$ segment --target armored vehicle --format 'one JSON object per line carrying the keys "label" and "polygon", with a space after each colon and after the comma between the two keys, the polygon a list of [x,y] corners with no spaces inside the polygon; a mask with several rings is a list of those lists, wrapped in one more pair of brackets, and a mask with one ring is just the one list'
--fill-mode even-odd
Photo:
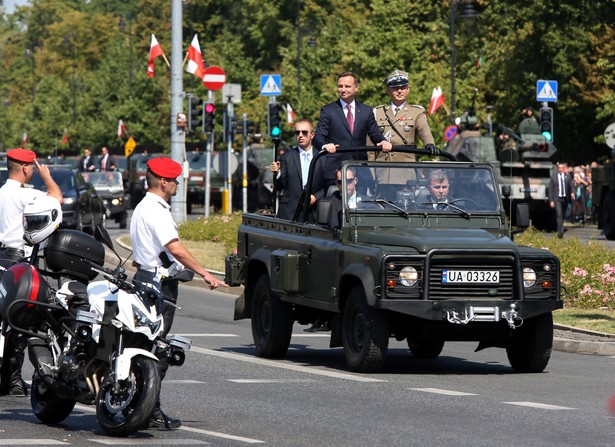
{"label": "armored vehicle", "polygon": [[[477,341],[478,348],[503,347],[514,370],[518,372],[539,372],[544,370],[550,358],[553,339],[552,311],[562,307],[560,296],[560,265],[557,257],[546,250],[516,245],[504,211],[495,172],[490,164],[457,162],[449,153],[436,151],[448,161],[427,161],[408,163],[373,162],[347,160],[342,165],[340,191],[332,185],[311,213],[307,203],[300,203],[292,222],[267,215],[245,214],[238,231],[237,253],[226,258],[226,280],[228,284],[245,286],[244,293],[235,303],[235,319],[251,318],[253,338],[258,355],[270,358],[284,357],[289,347],[294,323],[307,324],[326,321],[331,329],[330,347],[343,346],[346,361],[351,371],[376,372],[384,368],[390,339],[405,340],[412,355],[417,358],[437,358],[447,341]],[[375,193],[369,190],[362,196],[354,195],[358,179],[369,178],[375,169],[396,171],[387,176],[402,184],[377,185]],[[314,190],[314,168],[327,153],[322,151],[314,158],[306,190],[307,198]],[[526,204],[517,206],[517,223],[524,227],[530,224]],[[427,150],[396,145],[395,150],[422,155],[434,154]],[[446,199],[433,200],[435,190],[448,190]],[[338,150],[356,153],[369,148]]]}

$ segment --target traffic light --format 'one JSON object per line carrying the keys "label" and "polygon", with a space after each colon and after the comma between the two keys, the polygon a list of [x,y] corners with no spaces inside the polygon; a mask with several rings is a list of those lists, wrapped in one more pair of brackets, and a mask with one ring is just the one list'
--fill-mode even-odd
{"label": "traffic light", "polygon": [[282,105],[275,103],[268,103],[268,117],[269,131],[271,138],[277,139],[281,137],[282,131],[281,121],[280,114],[282,111]]}
{"label": "traffic light", "polygon": [[206,103],[204,106],[205,110],[204,127],[204,132],[209,133],[213,132],[214,128],[214,121],[216,106],[212,103]]}
{"label": "traffic light", "polygon": [[553,109],[549,107],[542,107],[540,110],[540,132],[543,137],[548,141],[553,141]]}
{"label": "traffic light", "polygon": [[188,127],[190,131],[194,131],[202,125],[203,116],[203,112],[202,101],[198,98],[194,97],[190,97],[189,102]]}

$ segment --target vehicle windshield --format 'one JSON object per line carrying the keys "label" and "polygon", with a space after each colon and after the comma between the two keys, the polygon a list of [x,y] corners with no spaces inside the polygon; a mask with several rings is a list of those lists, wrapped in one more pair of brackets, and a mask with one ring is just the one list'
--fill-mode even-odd
{"label": "vehicle windshield", "polygon": [[103,189],[105,190],[116,189],[120,190],[123,189],[122,177],[121,173],[117,171],[111,172],[86,172],[82,173],[85,180],[94,186],[95,189],[99,190]]}
{"label": "vehicle windshield", "polygon": [[[50,171],[53,179],[57,185],[58,185],[62,192],[74,190],[76,189],[75,183],[75,179],[71,171],[67,170],[59,170],[53,169]],[[32,187],[39,190],[46,191],[47,189],[43,181],[38,172],[35,172],[32,177],[29,183]]]}
{"label": "vehicle windshield", "polygon": [[491,169],[487,166],[463,164],[454,167],[450,164],[434,163],[374,163],[359,165],[347,164],[342,173],[343,181],[337,183],[337,187],[344,185],[343,190],[344,207],[359,211],[366,210],[388,211],[399,214],[420,213],[439,213],[460,214],[467,218],[472,214],[488,212],[492,213],[499,210],[498,188]]}

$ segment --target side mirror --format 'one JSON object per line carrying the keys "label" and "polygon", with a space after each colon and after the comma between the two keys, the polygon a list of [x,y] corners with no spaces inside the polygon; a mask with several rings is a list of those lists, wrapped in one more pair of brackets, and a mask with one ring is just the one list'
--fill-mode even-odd
{"label": "side mirror", "polygon": [[332,204],[330,200],[322,199],[317,202],[317,224],[322,225],[328,225],[330,224],[332,209]]}
{"label": "side mirror", "polygon": [[516,226],[519,227],[511,232],[511,237],[524,231],[530,226],[529,207],[528,203],[519,203],[516,207],[515,213],[516,219]]}

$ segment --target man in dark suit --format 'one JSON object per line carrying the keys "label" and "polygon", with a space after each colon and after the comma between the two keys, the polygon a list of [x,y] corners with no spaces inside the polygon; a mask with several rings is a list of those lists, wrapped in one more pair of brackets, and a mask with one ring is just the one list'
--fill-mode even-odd
{"label": "man in dark suit", "polygon": [[107,147],[102,147],[101,152],[100,172],[114,171],[117,169],[114,158],[110,155]]}
{"label": "man in dark suit", "polygon": [[95,165],[94,158],[91,153],[91,151],[88,147],[84,150],[84,154],[81,158],[79,164],[79,168],[81,172],[91,172],[95,170]]}
{"label": "man in dark suit", "polygon": [[423,209],[447,209],[448,207],[447,203],[451,200],[448,195],[449,194],[450,186],[448,176],[444,170],[438,169],[433,171],[429,175],[429,180],[426,189],[428,194],[424,195],[420,194],[417,198],[418,206]]}
{"label": "man in dark suit", "polygon": [[[314,146],[318,152],[323,149],[334,155],[328,155],[320,159],[317,175],[314,180],[314,190],[317,198],[323,197],[329,186],[335,184],[336,171],[341,165],[342,161],[353,158],[351,153],[343,153],[335,154],[337,148],[348,148],[365,146],[367,137],[384,151],[390,151],[392,146],[381,133],[377,125],[372,108],[355,100],[355,95],[359,87],[358,76],[351,72],[344,72],[338,75],[337,86],[339,100],[322,107],[314,139]],[[366,189],[372,179],[360,179],[359,183]],[[361,153],[358,158],[367,160],[367,153]]]}
{"label": "man in dark suit", "polygon": [[[276,191],[281,192],[279,200],[279,207],[277,211],[277,217],[283,219],[291,220],[298,204],[302,193],[307,183],[309,168],[315,154],[312,147],[312,142],[314,135],[314,130],[312,121],[308,119],[301,119],[295,123],[295,138],[298,146],[284,153],[279,161],[274,161],[271,165],[271,170],[274,174],[274,183]],[[310,205],[312,205],[317,201],[313,194],[310,199]]]}
{"label": "man in dark suit", "polygon": [[550,179],[548,195],[549,194],[550,207],[555,209],[558,238],[562,238],[564,231],[564,219],[566,210],[569,204],[575,200],[574,185],[572,177],[567,173],[567,165],[564,163],[557,163],[557,172],[552,175]]}

